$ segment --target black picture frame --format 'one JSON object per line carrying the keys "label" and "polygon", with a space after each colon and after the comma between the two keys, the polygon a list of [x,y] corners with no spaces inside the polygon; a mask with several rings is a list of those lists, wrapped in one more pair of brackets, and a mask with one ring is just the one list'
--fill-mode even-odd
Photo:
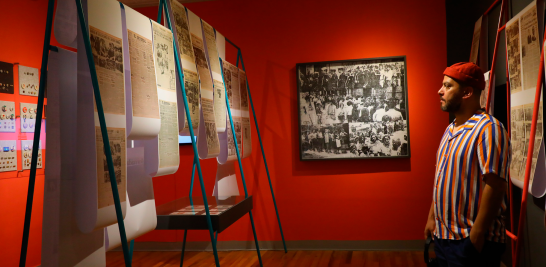
{"label": "black picture frame", "polygon": [[406,56],[387,57],[331,61],[296,63],[296,72],[298,111],[298,132],[300,161],[327,160],[405,158],[411,158],[408,103],[407,68]]}

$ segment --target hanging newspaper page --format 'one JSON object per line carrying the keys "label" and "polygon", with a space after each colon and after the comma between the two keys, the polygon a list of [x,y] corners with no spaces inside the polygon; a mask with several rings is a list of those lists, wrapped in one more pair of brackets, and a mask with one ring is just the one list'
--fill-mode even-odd
{"label": "hanging newspaper page", "polygon": [[202,20],[202,24],[208,59],[210,66],[211,74],[213,79],[214,91],[214,105],[216,126],[219,133],[225,131],[226,127],[226,112],[225,89],[224,84],[222,81],[222,76],[219,59],[218,51],[216,42],[216,38],[215,29],[209,24]]}
{"label": "hanging newspaper page", "polygon": [[201,96],[201,112],[200,116],[203,121],[199,127],[199,137],[197,138],[199,154],[201,159],[216,157],[220,152],[220,145],[218,139],[214,106],[214,92],[213,83],[204,45],[202,28],[201,23],[201,19],[192,12],[188,10],[188,16],[190,28],[191,38],[195,58],[196,66],[200,82]]}
{"label": "hanging newspaper page", "polygon": [[[538,77],[540,54],[540,48],[538,34],[538,24],[536,3],[533,2],[507,23],[507,35],[508,63],[510,79],[511,95],[511,126],[512,162],[510,167],[511,181],[518,187],[523,188],[527,160],[529,140],[531,133],[531,128],[533,111],[536,89],[536,81]],[[542,134],[537,131],[535,137],[533,151],[531,160],[532,164],[531,168],[529,188],[529,192],[533,192],[535,171],[537,165],[537,161],[542,140]],[[542,108],[540,108],[537,123],[542,128]],[[542,101],[538,104],[542,107]]]}
{"label": "hanging newspaper page", "polygon": [[126,60],[125,64],[131,68],[125,68],[125,89],[127,97],[126,101],[128,138],[133,140],[138,139],[152,139],[156,137],[159,132],[161,121],[160,122],[158,95],[156,83],[153,42],[152,43],[153,36],[151,24],[148,18],[128,7],[124,8],[125,13],[126,27],[124,30],[126,34],[127,42],[123,44],[126,46],[124,58]]}
{"label": "hanging newspaper page", "polygon": [[[104,154],[103,141],[87,58],[85,53],[78,53],[77,120],[78,133],[77,137],[77,157],[75,194],[83,197],[77,198],[76,209],[76,215],[79,228],[82,232],[87,233],[115,223],[117,219],[110,181],[110,175],[115,175],[123,214],[125,217],[126,203],[126,116],[123,35],[123,30],[121,10],[119,2],[110,0],[96,0],[87,2],[89,38],[98,81],[100,95],[107,127],[105,130],[108,134],[115,171],[114,173],[109,173]],[[78,50],[85,51],[81,32],[78,36]]]}
{"label": "hanging newspaper page", "polygon": [[243,150],[242,157],[245,158],[250,156],[252,150],[251,135],[250,123],[249,114],[249,104],[247,86],[247,79],[246,74],[243,70],[239,69],[239,81],[240,99],[242,123],[243,139]]}
{"label": "hanging newspaper page", "polygon": [[482,24],[482,17],[480,17],[476,22],[474,28],[472,43],[470,61],[474,63],[478,64],[478,54],[480,46],[480,36]]}
{"label": "hanging newspaper page", "polygon": [[[485,86],[484,90],[482,90],[480,97],[480,105],[483,110],[487,109],[486,108],[488,94],[489,90],[490,82],[490,71],[484,73],[484,78],[486,83]],[[494,91],[495,85],[493,80],[493,84],[491,84],[491,98],[489,102],[490,104],[489,110],[488,114],[493,114],[494,112],[494,95],[495,89]]]}
{"label": "hanging newspaper page", "polygon": [[[200,113],[200,96],[199,79],[195,63],[195,59],[190,32],[189,23],[185,7],[176,0],[169,1],[169,11],[174,19],[174,29],[173,33],[176,37],[175,40],[177,44],[180,60],[182,66],[184,77],[184,84],[186,92],[186,96],[188,101],[188,108],[193,129],[196,136],[199,128]],[[185,115],[185,110],[183,105],[179,105],[179,126],[180,134],[185,135],[189,135],[189,125]],[[179,101],[183,100],[181,88],[177,88],[177,93]]]}
{"label": "hanging newspaper page", "polygon": [[173,47],[173,36],[170,30],[151,20],[153,31],[154,54],[155,62],[155,71],[159,101],[159,107],[161,122],[160,130],[157,138],[159,155],[159,168],[155,176],[160,176],[174,173],[178,170],[179,162],[178,129],[178,113],[176,89],[175,67]]}
{"label": "hanging newspaper page", "polygon": [[[237,146],[241,154],[243,153],[242,146],[242,122],[240,106],[241,98],[240,99],[239,76],[239,69],[234,65],[226,61],[223,61],[224,78],[226,86],[227,93],[229,101],[229,105],[231,112],[237,142]],[[227,138],[228,144],[228,154],[227,161],[232,161],[237,160],[237,154],[234,141],[230,123],[228,118],[227,124],[228,132]]]}

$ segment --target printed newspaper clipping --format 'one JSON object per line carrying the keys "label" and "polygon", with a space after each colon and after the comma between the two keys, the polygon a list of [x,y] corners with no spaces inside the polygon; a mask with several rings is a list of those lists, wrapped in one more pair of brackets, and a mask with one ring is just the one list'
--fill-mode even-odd
{"label": "printed newspaper clipping", "polygon": [[[124,128],[115,128],[107,127],[107,130],[115,173],[120,200],[120,202],[124,202],[126,198],[126,136]],[[101,129],[99,126],[95,126],[96,143],[98,195],[98,209],[106,207],[114,204],[109,172],[105,153]]]}
{"label": "printed newspaper clipping", "polygon": [[176,88],[176,82],[174,57],[173,46],[172,32],[166,28],[154,22],[153,23],[153,32],[155,55],[155,64],[157,79],[157,86],[162,89],[175,92]]}
{"label": "printed newspaper clipping", "polygon": [[[197,129],[199,125],[200,116],[199,111],[199,102],[200,97],[199,88],[199,81],[197,73],[183,68],[184,74],[184,81],[188,102],[188,107],[190,114],[193,129]],[[187,119],[185,120],[185,124],[184,128],[189,128]]]}
{"label": "printed newspaper clipping", "polygon": [[192,45],[190,37],[188,20],[185,9],[178,1],[172,0],[171,4],[177,35],[177,40],[179,48],[180,58],[194,63],[194,57]]}
{"label": "printed newspaper clipping", "polygon": [[97,74],[101,99],[103,106],[104,113],[121,115],[125,115],[125,99],[123,55],[122,50],[122,39],[109,34],[90,25],[90,39],[92,48],[92,52]]}
{"label": "printed newspaper clipping", "polygon": [[158,135],[159,149],[160,154],[159,157],[159,168],[162,168],[174,166],[178,166],[179,162],[178,130],[177,104],[175,102],[171,102],[160,100],[161,126],[160,131]]}
{"label": "printed newspaper clipping", "polygon": [[208,154],[218,154],[220,151],[218,136],[216,128],[214,113],[213,106],[213,101],[209,99],[203,98],[202,101],[202,107],[203,115],[205,126],[206,139],[208,151]]}
{"label": "printed newspaper clipping", "polygon": [[128,30],[128,38],[130,59],[131,73],[132,102],[133,112],[133,116],[159,119],[159,111],[157,89],[155,82],[155,71],[153,55],[153,46],[152,41],[132,31]]}

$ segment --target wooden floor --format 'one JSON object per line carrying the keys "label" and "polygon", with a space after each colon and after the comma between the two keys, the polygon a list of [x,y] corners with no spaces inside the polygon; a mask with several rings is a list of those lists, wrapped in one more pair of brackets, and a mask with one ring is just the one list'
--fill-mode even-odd
{"label": "wooden floor", "polygon": [[[290,251],[285,254],[284,251],[262,251],[263,266],[309,267],[320,266],[328,267],[343,266],[376,267],[426,267],[423,257],[423,252],[417,251],[390,252],[382,251]],[[157,266],[180,266],[180,252],[147,252],[135,251],[133,257],[133,267],[144,266],[148,267]],[[220,265],[223,267],[245,266],[259,266],[257,255],[255,251],[231,251],[227,252],[219,252]],[[214,257],[212,252],[185,252],[184,266],[214,266]],[[106,257],[108,267],[120,266],[124,266],[123,252],[107,252]]]}

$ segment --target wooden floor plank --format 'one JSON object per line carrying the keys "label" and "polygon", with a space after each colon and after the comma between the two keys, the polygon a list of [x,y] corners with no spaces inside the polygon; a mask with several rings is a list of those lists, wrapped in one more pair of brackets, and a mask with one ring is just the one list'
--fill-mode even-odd
{"label": "wooden floor plank", "polygon": [[[264,266],[285,267],[299,267],[303,266],[316,267],[387,267],[426,267],[423,258],[422,252],[416,251],[398,251],[394,252],[386,251],[289,251],[286,253],[283,251],[261,251],[261,254]],[[134,251],[132,265],[136,267],[148,267],[152,266],[157,267],[171,267],[180,266],[180,261],[181,253],[172,251]],[[238,267],[259,266],[259,263],[256,251],[224,251],[219,253],[220,266],[225,267]],[[215,267],[214,257],[212,252],[186,252],[183,267]],[[121,267],[125,266],[122,252],[106,252],[107,267]]]}

